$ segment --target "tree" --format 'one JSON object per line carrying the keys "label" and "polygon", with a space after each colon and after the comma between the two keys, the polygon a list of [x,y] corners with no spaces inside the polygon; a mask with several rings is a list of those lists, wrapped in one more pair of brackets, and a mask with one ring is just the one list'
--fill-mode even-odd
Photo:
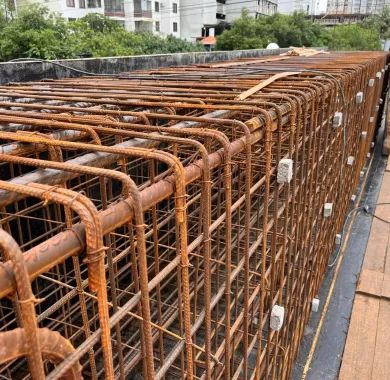
{"label": "tree", "polygon": [[382,39],[389,39],[390,37],[390,7],[388,6],[386,7],[385,7],[382,13],[378,15],[374,15],[369,17],[362,21],[361,25],[367,29],[373,29],[377,31]]}
{"label": "tree", "polygon": [[167,53],[204,50],[201,45],[192,43],[170,36],[165,38],[149,33],[136,33],[125,30],[123,26],[112,20],[100,14],[90,14],[78,20],[69,22],[54,13],[50,13],[47,8],[39,5],[30,5],[20,11],[18,15],[11,20],[7,20],[0,15],[0,60],[10,60],[16,58],[32,58],[51,59],[74,58],[85,56],[98,57],[143,54]]}
{"label": "tree", "polygon": [[299,46],[323,46],[326,39],[326,32],[323,27],[311,22],[303,12],[296,12],[291,16],[279,14],[267,17],[262,17],[255,19],[249,16],[248,12],[244,11],[239,19],[235,20],[231,29],[223,32],[217,39],[217,48],[227,50],[257,48],[264,48],[269,42],[276,42],[280,47]]}
{"label": "tree", "polygon": [[328,48],[331,50],[380,50],[381,46],[380,45],[379,33],[376,29],[372,28],[368,29],[360,25],[354,24],[350,24],[348,25],[343,25],[337,26],[333,28],[329,31],[328,38]]}
{"label": "tree", "polygon": [[66,21],[57,15],[49,12],[47,8],[35,4],[24,8],[19,12],[18,16],[7,22],[0,31],[0,55],[3,60],[24,57],[34,57],[47,59],[64,58],[72,55],[72,47],[67,44],[68,31]]}

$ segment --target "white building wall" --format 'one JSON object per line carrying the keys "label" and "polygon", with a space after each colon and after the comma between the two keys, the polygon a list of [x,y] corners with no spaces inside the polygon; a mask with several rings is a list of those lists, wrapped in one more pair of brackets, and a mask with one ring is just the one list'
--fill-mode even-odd
{"label": "white building wall", "polygon": [[327,14],[378,14],[382,12],[385,6],[390,6],[390,0],[328,0],[327,9]]}
{"label": "white building wall", "polygon": [[[230,23],[241,16],[243,10],[246,9],[251,17],[255,17],[263,15],[271,15],[277,12],[277,0],[247,0],[243,1],[233,0],[220,0],[219,2],[215,0],[200,0],[196,2],[193,0],[181,0],[181,6],[180,19],[181,25],[181,37],[193,41],[202,37],[202,28],[209,29],[223,22]],[[213,34],[212,31],[208,33]]]}
{"label": "white building wall", "polygon": [[[180,18],[181,6],[182,2],[179,0],[160,0],[159,3],[159,12],[156,12],[155,1],[153,5],[153,16],[155,27],[155,32],[163,36],[172,35],[176,37],[180,37],[181,30],[180,25]],[[160,22],[160,30],[159,33],[156,29],[156,22]],[[174,24],[176,24],[176,32],[174,29]]]}
{"label": "white building wall", "polygon": [[[110,6],[110,0],[92,0],[17,0],[17,8],[19,9],[23,6],[27,6],[33,2],[39,3],[48,7],[51,12],[59,12],[65,19],[76,19],[81,18],[90,13],[96,13],[103,14],[123,24],[127,30],[134,31],[149,31],[163,36],[172,35],[180,38],[180,0],[161,0],[157,1],[151,0],[123,0],[123,7],[118,1],[116,6]],[[174,4],[178,5],[175,8],[178,11],[174,14]],[[158,2],[158,11],[156,11],[155,2]],[[158,22],[160,31],[155,30]],[[85,8],[81,7],[85,1]],[[176,32],[175,30],[174,23],[176,23]]]}
{"label": "white building wall", "polygon": [[278,9],[277,1],[263,0],[258,0],[246,1],[242,3],[238,3],[237,0],[226,0],[226,20],[230,23],[241,16],[242,11],[245,9],[251,17],[270,16],[276,13]]}
{"label": "white building wall", "polygon": [[[17,0],[16,5],[17,9],[20,9],[22,7],[28,7],[29,4],[36,3],[41,4],[45,6],[52,12],[59,12],[64,18],[69,19],[74,19],[81,18],[85,16],[90,13],[97,13],[104,14],[104,0],[95,0],[91,1],[85,0],[66,0],[28,0]],[[81,8],[80,5],[81,5],[85,4],[85,8]]]}
{"label": "white building wall", "polygon": [[293,0],[289,1],[283,0],[278,4],[278,12],[284,14],[291,14],[296,11],[304,12],[310,15],[318,15],[325,14],[327,9],[327,0]]}
{"label": "white building wall", "polygon": [[181,0],[180,16],[181,32],[181,38],[193,41],[202,36],[202,28],[206,25],[216,25],[219,21],[216,17],[218,3],[214,0],[199,0],[197,3],[193,0]]}

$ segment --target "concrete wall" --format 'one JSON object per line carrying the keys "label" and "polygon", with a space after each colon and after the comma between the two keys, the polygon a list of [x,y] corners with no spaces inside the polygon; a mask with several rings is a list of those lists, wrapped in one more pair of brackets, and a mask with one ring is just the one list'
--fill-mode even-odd
{"label": "concrete wall", "polygon": [[[104,73],[111,74],[137,70],[152,69],[161,67],[196,64],[242,58],[247,58],[260,57],[266,55],[276,55],[286,51],[289,49],[277,49],[273,50],[259,49],[250,50],[205,52],[165,54],[123,57],[99,58],[77,59],[70,60],[54,61],[77,69],[100,74]],[[19,82],[46,79],[55,79],[67,77],[74,77],[83,75],[61,67],[48,62],[39,62],[29,61],[27,62],[18,62],[0,63],[0,84],[5,84],[9,82]]]}

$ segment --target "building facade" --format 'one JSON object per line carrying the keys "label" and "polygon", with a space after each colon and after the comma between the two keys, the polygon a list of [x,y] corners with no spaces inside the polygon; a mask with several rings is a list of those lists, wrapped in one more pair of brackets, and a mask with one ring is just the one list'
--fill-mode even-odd
{"label": "building facade", "polygon": [[[97,13],[105,15],[123,25],[127,30],[134,31],[148,31],[165,36],[172,35],[180,38],[180,0],[157,0],[155,1],[147,0],[57,0],[35,0],[34,2],[47,6],[52,12],[59,12],[62,16],[70,21],[83,17],[90,13]],[[28,6],[27,0],[16,0],[16,10],[24,6]]]}
{"label": "building facade", "polygon": [[289,1],[285,0],[281,0],[278,5],[278,12],[285,14],[291,14],[297,11],[299,12],[303,12],[311,16],[316,15],[322,15],[326,13],[327,7],[327,0],[293,0]]}
{"label": "building facade", "polygon": [[201,0],[196,3],[192,0],[181,0],[181,9],[180,16],[182,28],[181,33],[181,37],[191,41],[199,40],[203,37],[214,36],[220,34],[226,26],[232,23],[235,19],[239,17],[244,9],[253,17],[268,16],[277,13],[277,0],[224,0]]}
{"label": "building facade", "polygon": [[385,7],[390,5],[390,0],[328,0],[327,9],[327,14],[338,15],[367,15],[378,14],[382,13]]}

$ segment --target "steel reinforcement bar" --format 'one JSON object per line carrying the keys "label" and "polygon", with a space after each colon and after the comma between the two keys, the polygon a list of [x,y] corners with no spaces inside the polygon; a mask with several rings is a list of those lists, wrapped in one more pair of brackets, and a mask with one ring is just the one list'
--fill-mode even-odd
{"label": "steel reinforcement bar", "polygon": [[7,379],[23,378],[158,379],[288,379],[313,305],[336,244],[346,214],[353,205],[354,195],[380,118],[387,80],[387,54],[375,52],[333,53],[302,50],[290,55],[124,73],[115,77],[87,77],[0,85],[0,344],[7,348],[0,351],[0,377]]}

